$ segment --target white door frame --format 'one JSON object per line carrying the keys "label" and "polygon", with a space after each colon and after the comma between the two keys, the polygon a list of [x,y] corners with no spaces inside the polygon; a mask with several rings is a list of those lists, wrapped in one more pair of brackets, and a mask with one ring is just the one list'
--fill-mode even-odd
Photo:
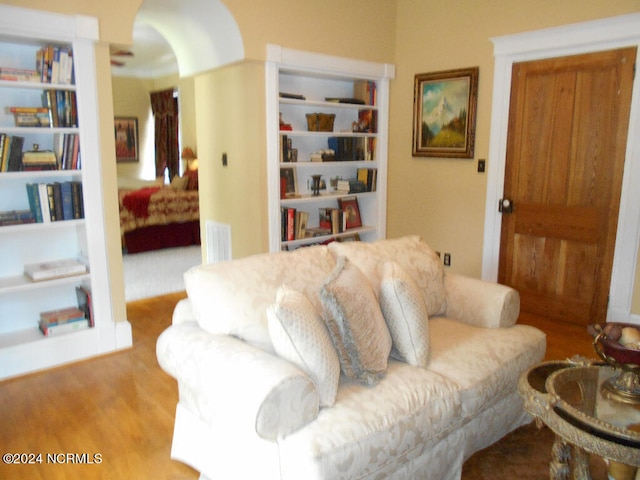
{"label": "white door frame", "polygon": [[[640,13],[493,38],[495,62],[486,200],[483,251],[482,279],[497,281],[500,246],[501,215],[498,211],[498,203],[503,194],[512,65],[517,62],[550,58],[636,46],[640,56]],[[640,135],[634,134],[640,127],[640,75],[634,78],[629,127],[616,241],[613,265],[607,321],[640,323],[640,317],[631,318],[631,306],[640,234]]]}

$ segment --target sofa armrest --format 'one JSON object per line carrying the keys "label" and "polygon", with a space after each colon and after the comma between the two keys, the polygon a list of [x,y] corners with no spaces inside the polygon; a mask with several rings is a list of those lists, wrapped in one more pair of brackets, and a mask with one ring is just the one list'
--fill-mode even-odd
{"label": "sofa armrest", "polygon": [[471,325],[488,328],[508,327],[516,324],[520,310],[520,300],[519,293],[513,288],[500,284],[451,273],[446,273],[445,278],[445,287],[447,299],[446,317],[455,319]]}
{"label": "sofa armrest", "polygon": [[172,319],[172,324],[175,325],[184,323],[189,322],[196,322],[196,318],[193,310],[191,300],[188,298],[184,298],[179,301],[176,305],[173,312]]}
{"label": "sofa armrest", "polygon": [[160,366],[170,375],[177,379],[182,403],[186,402],[197,415],[214,429],[234,431],[242,430],[248,434],[256,434],[264,439],[275,440],[295,431],[317,417],[319,409],[319,396],[309,377],[289,362],[231,336],[211,334],[203,330],[193,321],[170,326],[158,337],[156,351]]}

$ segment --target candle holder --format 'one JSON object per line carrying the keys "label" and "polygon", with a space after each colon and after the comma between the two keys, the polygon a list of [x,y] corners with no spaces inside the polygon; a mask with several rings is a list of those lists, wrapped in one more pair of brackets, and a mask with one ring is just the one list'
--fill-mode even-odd
{"label": "candle holder", "polygon": [[322,175],[312,175],[312,195],[315,196],[319,196],[320,194],[321,179]]}

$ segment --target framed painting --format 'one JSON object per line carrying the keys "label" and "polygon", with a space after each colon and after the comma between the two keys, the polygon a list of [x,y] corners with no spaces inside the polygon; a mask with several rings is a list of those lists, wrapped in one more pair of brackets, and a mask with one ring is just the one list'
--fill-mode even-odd
{"label": "framed painting", "polygon": [[414,88],[413,156],[459,158],[473,158],[474,154],[476,112],[477,103],[479,67],[467,68],[415,75]]}
{"label": "framed painting", "polygon": [[295,196],[298,190],[296,172],[295,168],[288,167],[280,168],[281,198],[285,198]]}
{"label": "framed painting", "polygon": [[114,128],[116,152],[116,162],[138,162],[138,121],[137,117],[115,117],[114,122]]}
{"label": "framed painting", "polygon": [[346,217],[345,225],[346,229],[357,228],[362,227],[362,221],[357,198],[358,197],[352,196],[338,199],[339,206],[341,210],[343,210]]}

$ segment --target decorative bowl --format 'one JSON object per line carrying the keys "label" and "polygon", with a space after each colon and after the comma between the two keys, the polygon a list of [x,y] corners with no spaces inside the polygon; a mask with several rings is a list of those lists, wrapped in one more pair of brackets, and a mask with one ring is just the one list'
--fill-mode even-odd
{"label": "decorative bowl", "polygon": [[640,331],[640,326],[636,324],[624,323],[612,323],[589,325],[589,331],[594,337],[593,343],[596,351],[601,358],[608,363],[616,367],[634,371],[640,369],[640,350],[623,346],[618,341],[620,330],[625,327],[631,327]]}

